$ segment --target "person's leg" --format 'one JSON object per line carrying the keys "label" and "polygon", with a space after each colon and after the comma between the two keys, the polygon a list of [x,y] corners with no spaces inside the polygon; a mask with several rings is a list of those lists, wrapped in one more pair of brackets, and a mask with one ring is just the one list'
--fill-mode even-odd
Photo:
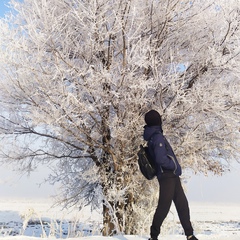
{"label": "person's leg", "polygon": [[155,212],[153,219],[152,224],[150,231],[151,238],[156,239],[160,233],[160,228],[169,211],[174,194],[175,184],[175,177],[169,177],[169,173],[166,173],[159,181],[160,190],[159,191],[159,196],[158,205]]}
{"label": "person's leg", "polygon": [[184,230],[186,236],[190,236],[193,235],[193,229],[190,220],[190,212],[188,202],[186,196],[182,187],[181,182],[179,177],[177,177],[176,181],[175,192],[173,200],[176,207],[181,224]]}

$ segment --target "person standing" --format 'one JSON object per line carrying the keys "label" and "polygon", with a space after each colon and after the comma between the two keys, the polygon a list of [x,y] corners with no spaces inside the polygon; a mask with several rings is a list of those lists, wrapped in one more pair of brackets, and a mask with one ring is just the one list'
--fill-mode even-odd
{"label": "person standing", "polygon": [[156,174],[160,187],[158,204],[153,218],[152,223],[150,230],[150,236],[149,240],[157,240],[160,233],[160,229],[163,222],[169,212],[172,201],[174,202],[180,221],[185,233],[187,240],[198,240],[193,234],[193,228],[190,219],[190,213],[189,208],[188,201],[182,187],[181,182],[179,176],[181,175],[182,171],[181,167],[170,145],[166,139],[163,134],[162,125],[162,120],[160,115],[156,110],[151,110],[145,114],[145,123],[143,137],[148,143],[149,151],[155,162]]}

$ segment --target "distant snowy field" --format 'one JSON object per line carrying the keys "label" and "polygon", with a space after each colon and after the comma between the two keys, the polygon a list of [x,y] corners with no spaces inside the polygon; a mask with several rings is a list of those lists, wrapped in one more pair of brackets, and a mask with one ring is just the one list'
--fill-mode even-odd
{"label": "distant snowy field", "polygon": [[[0,240],[52,240],[61,239],[74,240],[78,239],[85,240],[141,240],[148,239],[148,233],[141,233],[137,236],[119,235],[112,237],[101,237],[100,230],[102,226],[101,221],[101,214],[98,212],[91,212],[88,207],[80,211],[73,209],[70,212],[59,208],[51,208],[52,204],[50,200],[12,200],[0,199]],[[240,204],[206,203],[190,203],[191,219],[194,226],[196,236],[201,240],[240,240]],[[171,210],[165,223],[165,227],[159,239],[166,240],[182,240],[186,239],[182,233],[182,229],[179,223],[177,215],[174,206]]]}

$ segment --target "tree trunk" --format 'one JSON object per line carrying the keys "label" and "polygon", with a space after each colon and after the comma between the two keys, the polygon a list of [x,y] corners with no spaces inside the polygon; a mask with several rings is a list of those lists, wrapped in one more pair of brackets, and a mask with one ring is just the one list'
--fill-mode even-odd
{"label": "tree trunk", "polygon": [[[117,201],[119,200],[104,202],[103,205],[103,232],[102,230],[103,236],[111,236],[114,234],[122,233],[132,235],[132,234],[136,234],[135,224],[136,220],[134,216],[133,206],[134,202],[134,198],[132,193],[128,192],[125,197],[123,201]],[[103,189],[104,193],[105,194],[107,194],[107,189]],[[107,200],[107,195],[104,196]],[[108,187],[110,187],[109,184]]]}
{"label": "tree trunk", "polygon": [[103,236],[111,236],[116,232],[112,217],[111,210],[105,205],[107,204],[103,204],[103,230],[102,232]]}
{"label": "tree trunk", "polygon": [[103,236],[111,236],[118,233],[122,233],[131,235],[136,233],[135,229],[134,228],[134,223],[135,219],[134,218],[132,204],[130,204],[127,200],[126,203],[107,203],[110,204],[112,208],[117,208],[116,212],[114,212],[110,209],[104,203],[103,208],[103,230],[102,232]]}

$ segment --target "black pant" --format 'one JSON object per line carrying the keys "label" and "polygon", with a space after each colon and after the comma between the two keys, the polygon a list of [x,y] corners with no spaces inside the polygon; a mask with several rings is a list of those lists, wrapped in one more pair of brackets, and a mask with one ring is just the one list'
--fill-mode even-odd
{"label": "black pant", "polygon": [[193,235],[193,229],[190,220],[190,216],[188,202],[182,187],[180,180],[180,178],[172,173],[165,173],[158,179],[160,187],[158,205],[156,210],[154,216],[151,228],[151,238],[157,238],[160,233],[160,228],[170,209],[172,201],[174,202],[180,221],[183,228],[186,236]]}

